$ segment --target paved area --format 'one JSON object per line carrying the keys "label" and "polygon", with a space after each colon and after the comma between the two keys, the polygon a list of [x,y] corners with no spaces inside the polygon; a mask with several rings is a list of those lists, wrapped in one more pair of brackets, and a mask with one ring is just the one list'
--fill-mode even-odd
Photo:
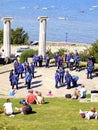
{"label": "paved area", "polygon": [[[58,88],[55,88],[54,74],[55,74],[56,67],[44,68],[46,67],[38,68],[40,67],[36,68],[35,78],[33,79],[32,80],[31,89],[33,89],[35,91],[41,91],[44,97],[47,97],[48,92],[51,91],[52,91],[53,96],[51,97],[63,97],[66,95],[64,94],[70,93],[72,94],[74,90],[74,88],[68,89],[67,90],[65,85],[57,89]],[[1,67],[0,68],[0,97],[8,97],[9,93],[11,89],[11,88],[9,80],[9,72],[12,68],[13,70],[13,63],[11,64],[5,65]],[[84,84],[87,89],[87,93],[90,93],[92,89],[93,90],[98,89],[98,77],[93,76],[95,77],[91,80],[92,79],[86,79],[86,70],[83,70],[79,72],[73,71],[69,72],[73,75],[78,75],[79,77],[78,84],[78,88],[80,88],[80,85],[83,84]],[[25,85],[25,79],[19,79],[19,90],[17,90],[17,92],[14,97],[15,98],[24,98],[26,95],[28,91]]]}

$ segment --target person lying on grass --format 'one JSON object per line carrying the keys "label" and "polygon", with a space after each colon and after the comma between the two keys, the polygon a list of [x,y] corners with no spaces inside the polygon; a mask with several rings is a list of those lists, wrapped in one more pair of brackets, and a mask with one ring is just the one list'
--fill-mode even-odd
{"label": "person lying on grass", "polygon": [[80,108],[80,112],[79,112],[82,118],[85,118],[89,120],[92,119],[98,119],[98,113],[96,111],[95,107],[91,107],[90,110],[91,111],[82,111]]}

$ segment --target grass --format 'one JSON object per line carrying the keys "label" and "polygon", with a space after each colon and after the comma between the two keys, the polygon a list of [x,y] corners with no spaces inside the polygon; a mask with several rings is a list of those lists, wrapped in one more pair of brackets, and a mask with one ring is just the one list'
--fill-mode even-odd
{"label": "grass", "polygon": [[[40,105],[34,104],[36,105],[31,105],[33,109],[33,114],[28,115],[16,114],[14,118],[12,117],[5,116],[4,114],[0,114],[0,130],[5,130],[4,127],[6,127],[6,130],[98,130],[98,120],[93,119],[89,120],[81,118],[80,114],[79,113],[80,108],[85,111],[88,110],[91,106],[95,106],[98,111],[98,103],[91,103],[93,102],[85,103],[81,103],[77,100],[68,99],[62,98],[46,98],[46,104]],[[13,109],[15,106],[20,107],[22,106],[18,102],[22,99],[11,99],[11,101],[13,104]],[[5,99],[0,99],[0,106],[3,106]]]}

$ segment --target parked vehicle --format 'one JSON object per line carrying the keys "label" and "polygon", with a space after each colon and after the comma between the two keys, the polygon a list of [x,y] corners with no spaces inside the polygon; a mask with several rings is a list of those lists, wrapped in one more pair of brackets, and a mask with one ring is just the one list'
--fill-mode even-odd
{"label": "parked vehicle", "polygon": [[19,57],[25,49],[26,50],[30,49],[30,47],[28,46],[21,46],[16,50],[15,55],[15,57]]}

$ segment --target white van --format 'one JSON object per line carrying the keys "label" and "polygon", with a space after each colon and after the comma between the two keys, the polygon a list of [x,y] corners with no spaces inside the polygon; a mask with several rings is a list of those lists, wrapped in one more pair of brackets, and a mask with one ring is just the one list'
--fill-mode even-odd
{"label": "white van", "polygon": [[15,57],[19,57],[24,50],[26,50],[30,49],[29,46],[20,46],[15,52]]}

